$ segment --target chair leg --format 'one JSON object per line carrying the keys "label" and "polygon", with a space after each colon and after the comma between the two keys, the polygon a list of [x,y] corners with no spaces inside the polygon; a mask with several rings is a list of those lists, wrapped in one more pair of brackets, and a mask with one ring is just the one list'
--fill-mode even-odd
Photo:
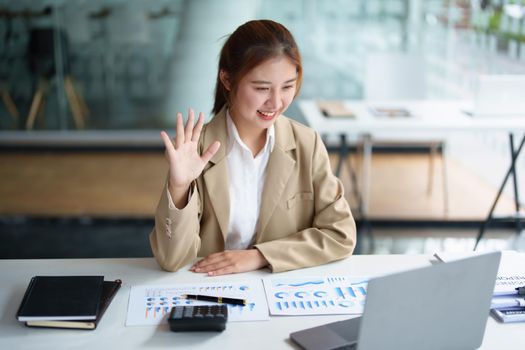
{"label": "chair leg", "polygon": [[37,112],[37,116],[39,125],[41,128],[44,128],[45,124],[45,120],[44,118],[45,114],[45,110],[46,100],[44,99],[42,99],[42,101]]}
{"label": "chair leg", "polygon": [[435,160],[437,157],[437,149],[438,144],[436,143],[432,143],[430,152],[429,157],[428,177],[427,188],[427,196],[431,196],[433,192],[435,164]]}
{"label": "chair leg", "polygon": [[369,208],[370,190],[371,181],[372,163],[372,150],[373,146],[372,135],[368,134],[363,136],[363,152],[362,175],[362,180],[361,203],[361,214],[363,218],[367,218]]}
{"label": "chair leg", "polygon": [[34,123],[44,98],[45,92],[47,88],[47,82],[41,81],[38,86],[37,90],[33,98],[29,113],[27,118],[26,125],[26,129],[29,130],[33,129]]}
{"label": "chair leg", "polygon": [[3,101],[9,114],[10,114],[13,120],[13,124],[15,128],[17,127],[20,114],[15,104],[10,95],[9,91],[5,88],[3,88],[1,93]]}
{"label": "chair leg", "polygon": [[[90,112],[84,99],[81,93],[80,93],[75,90],[74,90],[76,96],[84,117],[84,119],[86,122],[89,118]],[[73,82],[73,78],[71,78],[72,83]],[[74,86],[74,82],[72,85]]]}
{"label": "chair leg", "polygon": [[442,147],[441,157],[443,184],[443,194],[444,208],[444,212],[445,216],[448,216],[449,212],[449,193],[447,165],[448,160],[446,146],[444,142],[443,142],[441,147]]}
{"label": "chair leg", "polygon": [[70,76],[66,76],[64,80],[65,87],[67,96],[73,114],[75,125],[78,129],[83,129],[85,126],[85,122],[84,117],[82,112],[82,108],[80,104],[76,93]]}

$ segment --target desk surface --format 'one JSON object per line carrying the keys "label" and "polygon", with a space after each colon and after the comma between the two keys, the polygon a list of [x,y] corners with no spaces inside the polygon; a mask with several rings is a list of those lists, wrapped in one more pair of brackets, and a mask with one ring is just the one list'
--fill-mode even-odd
{"label": "desk surface", "polygon": [[[0,324],[0,349],[59,349],[86,348],[95,349],[116,348],[120,349],[149,348],[235,349],[291,349],[296,347],[287,339],[290,332],[350,317],[341,315],[335,316],[272,317],[270,321],[229,323],[224,333],[171,333],[166,324],[159,326],[126,327],[125,323],[130,286],[141,284],[167,284],[181,282],[203,281],[211,278],[198,274],[192,273],[184,269],[176,273],[162,272],[152,258],[143,259],[75,259],[53,260],[0,260],[0,272],[2,283],[0,290],[1,319]],[[51,275],[99,274],[110,280],[119,278],[123,280],[123,285],[95,331],[28,328],[16,320],[15,315],[24,292],[31,277],[44,274]],[[422,255],[362,255],[319,267],[289,272],[282,274],[287,276],[337,274],[369,276],[422,266],[430,265],[430,257]],[[489,316],[482,349],[522,349],[525,345],[525,324],[499,324]],[[266,270],[215,278],[223,280],[242,280],[248,277],[263,277],[271,274]]]}
{"label": "desk surface", "polygon": [[[456,100],[386,100],[382,101],[348,100],[341,101],[344,107],[355,114],[355,118],[340,118],[334,117],[330,118],[324,117],[315,100],[299,100],[299,106],[309,125],[320,133],[331,133],[338,134],[345,132],[350,134],[369,133],[386,131],[391,132],[438,132],[477,131],[493,131],[510,132],[525,131],[525,114],[521,116],[483,116],[472,117],[464,112],[468,105],[468,101]],[[404,108],[410,111],[413,116],[409,117],[375,117],[369,108],[373,107],[393,107]]]}

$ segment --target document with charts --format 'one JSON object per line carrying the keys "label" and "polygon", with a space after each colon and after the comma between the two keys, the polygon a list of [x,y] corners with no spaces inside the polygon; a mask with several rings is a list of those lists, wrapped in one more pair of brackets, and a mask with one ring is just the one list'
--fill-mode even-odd
{"label": "document with charts", "polygon": [[182,305],[212,305],[216,303],[181,299],[182,294],[194,294],[238,298],[247,300],[247,305],[228,305],[228,321],[246,321],[269,320],[268,309],[261,280],[250,280],[241,282],[192,283],[165,285],[140,285],[131,287],[126,322],[126,326],[156,325],[167,322],[167,318],[173,306]]}
{"label": "document with charts", "polygon": [[308,277],[286,278],[270,277],[263,279],[268,304],[271,315],[306,315],[329,314],[362,314],[366,296],[366,290],[369,278],[362,277],[336,276]]}

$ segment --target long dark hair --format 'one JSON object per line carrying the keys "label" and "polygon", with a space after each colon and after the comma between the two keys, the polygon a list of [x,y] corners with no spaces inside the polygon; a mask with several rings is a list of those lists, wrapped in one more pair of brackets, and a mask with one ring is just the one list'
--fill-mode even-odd
{"label": "long dark hair", "polygon": [[[215,92],[215,99],[212,113],[216,114],[222,109],[224,105],[229,104],[231,91],[235,92],[239,82],[250,70],[269,59],[276,58],[285,54],[297,68],[296,96],[299,92],[302,80],[302,69],[301,58],[298,47],[292,35],[287,28],[276,22],[269,20],[254,20],[245,23],[237,28],[229,37],[221,50],[219,62]],[[230,86],[230,91],[227,90],[221,81],[220,76],[221,69],[227,73]]]}

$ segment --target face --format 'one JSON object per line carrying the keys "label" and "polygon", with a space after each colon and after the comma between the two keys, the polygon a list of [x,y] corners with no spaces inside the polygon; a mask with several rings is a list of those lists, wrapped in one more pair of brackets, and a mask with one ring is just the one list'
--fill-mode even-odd
{"label": "face", "polygon": [[297,75],[296,67],[287,57],[284,56],[268,60],[255,67],[244,76],[240,81],[236,90],[232,95],[232,105],[230,113],[235,124],[240,134],[255,134],[260,133],[271,126],[275,121],[288,107],[295,96]]}

